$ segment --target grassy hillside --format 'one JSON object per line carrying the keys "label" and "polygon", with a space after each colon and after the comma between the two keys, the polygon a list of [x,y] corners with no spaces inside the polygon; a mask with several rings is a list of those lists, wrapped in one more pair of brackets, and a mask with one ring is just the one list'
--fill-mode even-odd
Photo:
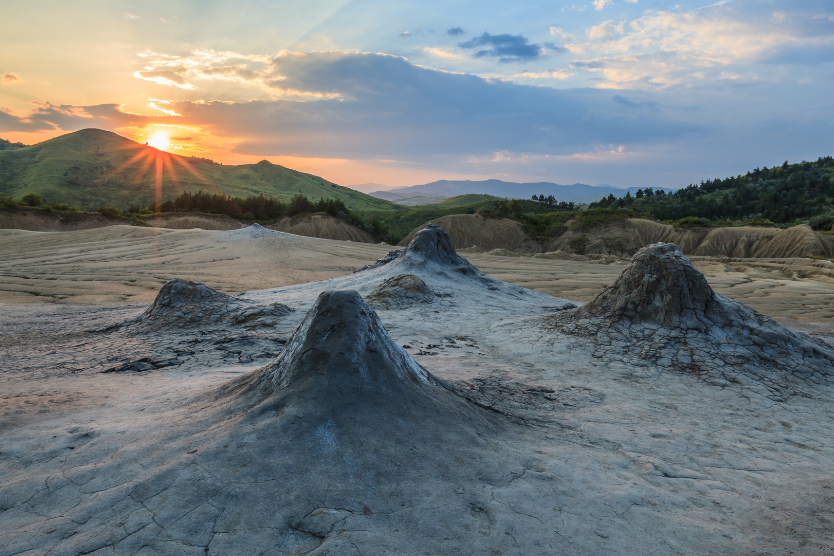
{"label": "grassy hillside", "polygon": [[18,142],[17,143],[11,142],[0,138],[0,151],[11,150],[15,150],[21,148],[28,146]]}
{"label": "grassy hillside", "polygon": [[[510,216],[533,215],[551,213],[560,209],[545,204],[526,200],[514,200],[510,202],[492,196],[472,194],[464,195],[434,204],[388,210],[358,211],[357,215],[364,220],[370,222],[376,221],[387,230],[385,234],[389,243],[396,244],[415,228],[429,221],[448,215],[471,214],[481,213],[496,216]],[[485,198],[487,199],[469,204],[460,204],[466,200],[474,199]]]}
{"label": "grassy hillside", "polygon": [[262,194],[287,203],[298,193],[310,198],[341,199],[348,208],[360,210],[396,209],[398,205],[334,184],[314,175],[299,172],[265,161],[254,164],[234,166],[218,164],[209,160],[173,155],[135,142],[110,132],[94,129],[85,129],[30,146],[0,150],[0,196],[19,198],[28,193],[37,193],[49,201],[57,200],[86,209],[94,209],[102,205],[124,208],[133,205],[145,206],[154,201],[157,175],[161,176],[162,200],[169,200],[186,191],[193,192],[201,189],[234,197],[248,197]]}
{"label": "grassy hillside", "polygon": [[491,195],[483,194],[466,194],[454,197],[435,203],[420,205],[422,208],[441,209],[466,206],[491,201],[500,200],[500,198]]}
{"label": "grassy hillside", "polygon": [[629,196],[618,199],[610,197],[592,205],[604,208],[626,208],[650,213],[660,220],[699,219],[708,219],[712,222],[764,219],[777,223],[809,223],[815,229],[830,229],[834,220],[834,160],[831,156],[819,158],[816,162],[786,163],[779,167],[756,169],[744,175],[722,179],[710,180],[678,190],[673,193],[657,193],[649,188],[638,191],[636,197]]}

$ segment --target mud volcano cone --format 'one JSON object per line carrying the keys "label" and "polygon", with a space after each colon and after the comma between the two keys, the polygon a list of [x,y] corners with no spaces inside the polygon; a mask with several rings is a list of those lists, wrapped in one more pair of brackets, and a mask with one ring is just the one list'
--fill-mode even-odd
{"label": "mud volcano cone", "polygon": [[341,396],[360,396],[371,393],[380,393],[409,387],[413,385],[435,385],[435,380],[412,360],[410,356],[391,339],[373,309],[354,290],[334,290],[323,292],[293,335],[280,358],[266,369],[265,378],[273,390],[280,390],[313,379],[320,379]]}
{"label": "mud volcano cone", "polygon": [[364,435],[386,437],[400,430],[433,434],[443,429],[472,425],[492,427],[482,408],[457,395],[453,389],[418,365],[408,354],[390,338],[375,312],[356,291],[349,290],[334,290],[323,292],[290,339],[280,357],[248,379],[250,386],[290,415],[303,414],[305,423],[332,422],[340,428],[353,430],[357,440]]}
{"label": "mud volcano cone", "polygon": [[803,388],[792,377],[800,377],[816,382],[826,380],[834,370],[834,349],[823,342],[783,327],[772,319],[743,304],[714,292],[705,278],[680,251],[676,244],[658,243],[640,249],[618,279],[590,303],[575,311],[554,317],[554,322],[562,332],[590,337],[599,347],[595,355],[604,361],[633,363],[640,360],[647,361],[661,369],[693,371],[712,384],[723,386],[733,382],[749,384],[751,380],[763,385],[776,400]]}
{"label": "mud volcano cone", "polygon": [[276,320],[290,313],[292,309],[279,303],[261,306],[236,298],[215,290],[205,284],[174,278],[167,282],[160,290],[152,305],[139,318],[124,324],[129,325],[137,325],[140,329],[148,331],[173,327],[180,328],[202,327],[217,325],[243,325],[249,327],[274,325]]}
{"label": "mud volcano cone", "polygon": [[449,271],[457,272],[469,276],[484,276],[481,272],[464,258],[457,255],[453,242],[447,233],[435,223],[430,223],[426,228],[418,232],[406,248],[401,251],[390,251],[389,255],[373,264],[359,269],[359,271],[374,269],[383,266],[402,273],[410,273],[416,270],[431,267],[433,272],[445,274]]}
{"label": "mud volcano cone", "polygon": [[711,323],[704,315],[718,316],[725,311],[703,274],[694,267],[689,259],[682,254],[677,245],[669,243],[657,243],[640,249],[620,276],[596,298],[584,308],[584,312],[614,319],[629,319],[641,321],[652,321],[663,326],[702,330]]}

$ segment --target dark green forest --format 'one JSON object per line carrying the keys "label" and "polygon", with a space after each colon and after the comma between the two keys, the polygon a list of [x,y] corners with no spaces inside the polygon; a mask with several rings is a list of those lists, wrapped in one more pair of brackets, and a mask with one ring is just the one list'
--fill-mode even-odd
{"label": "dark green forest", "polygon": [[767,221],[784,224],[808,221],[814,229],[829,230],[834,222],[834,157],[820,157],[816,162],[787,163],[773,168],[758,168],[746,174],[724,179],[707,180],[698,184],[692,184],[673,193],[656,192],[649,188],[641,190],[633,197],[629,194],[619,199],[612,195],[596,203],[591,203],[590,208],[622,208],[648,213],[662,221],[676,221],[687,218],[708,220],[714,223],[729,223],[741,221]]}

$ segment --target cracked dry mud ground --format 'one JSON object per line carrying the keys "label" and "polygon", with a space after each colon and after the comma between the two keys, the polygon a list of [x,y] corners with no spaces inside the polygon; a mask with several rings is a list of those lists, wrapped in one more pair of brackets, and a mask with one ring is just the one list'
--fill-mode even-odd
{"label": "cracked dry mud ground", "polygon": [[[779,402],[734,383],[717,386],[681,369],[657,369],[594,357],[597,345],[542,324],[569,309],[563,300],[493,280],[450,254],[439,257],[417,251],[413,257],[332,280],[251,292],[239,296],[255,307],[278,303],[294,309],[256,329],[230,325],[137,331],[106,327],[140,317],[148,305],[3,306],[0,385],[0,551],[1,555],[74,554],[830,554],[834,549],[834,512],[831,389],[827,381],[805,385],[806,395],[789,395]],[[431,301],[375,307],[386,333],[421,367],[446,384],[460,411],[410,398],[398,405],[355,403],[337,407],[313,387],[254,397],[245,389],[258,370],[278,359],[323,290],[350,289],[367,298],[386,280],[406,274],[418,277],[435,296]]]}

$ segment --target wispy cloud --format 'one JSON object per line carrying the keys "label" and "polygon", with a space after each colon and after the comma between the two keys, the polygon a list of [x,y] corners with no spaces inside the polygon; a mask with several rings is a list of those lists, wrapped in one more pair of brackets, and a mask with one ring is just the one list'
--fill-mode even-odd
{"label": "wispy cloud", "polygon": [[457,59],[464,58],[464,56],[460,54],[453,53],[439,48],[429,47],[424,47],[423,51],[434,56],[444,58]]}
{"label": "wispy cloud", "polygon": [[618,24],[614,24],[614,22],[609,20],[602,23],[596,26],[590,27],[587,32],[588,37],[592,40],[607,39],[614,37],[616,35],[622,35],[624,32],[625,21],[622,21]]}
{"label": "wispy cloud", "polygon": [[124,18],[130,20],[140,19],[140,16],[127,12],[124,13]]}
{"label": "wispy cloud", "polygon": [[458,36],[463,34],[466,32],[460,27],[455,27],[447,30],[447,34],[451,36]]}
{"label": "wispy cloud", "polygon": [[0,75],[0,83],[11,83],[23,81],[15,74],[6,72]]}
{"label": "wispy cloud", "polygon": [[552,79],[563,80],[576,75],[576,72],[562,69],[563,70],[558,70],[534,72],[524,72],[513,75],[514,78],[543,79]]}
{"label": "wispy cloud", "polygon": [[834,31],[815,28],[788,14],[757,13],[748,7],[720,2],[700,9],[674,11],[650,10],[632,21],[604,21],[585,30],[588,39],[585,43],[574,42],[564,46],[574,54],[591,54],[588,59],[575,61],[573,66],[601,74],[604,80],[596,86],[603,88],[648,88],[697,83],[717,82],[729,80],[755,80],[757,74],[750,71],[751,64],[764,62],[816,65],[834,57]]}

